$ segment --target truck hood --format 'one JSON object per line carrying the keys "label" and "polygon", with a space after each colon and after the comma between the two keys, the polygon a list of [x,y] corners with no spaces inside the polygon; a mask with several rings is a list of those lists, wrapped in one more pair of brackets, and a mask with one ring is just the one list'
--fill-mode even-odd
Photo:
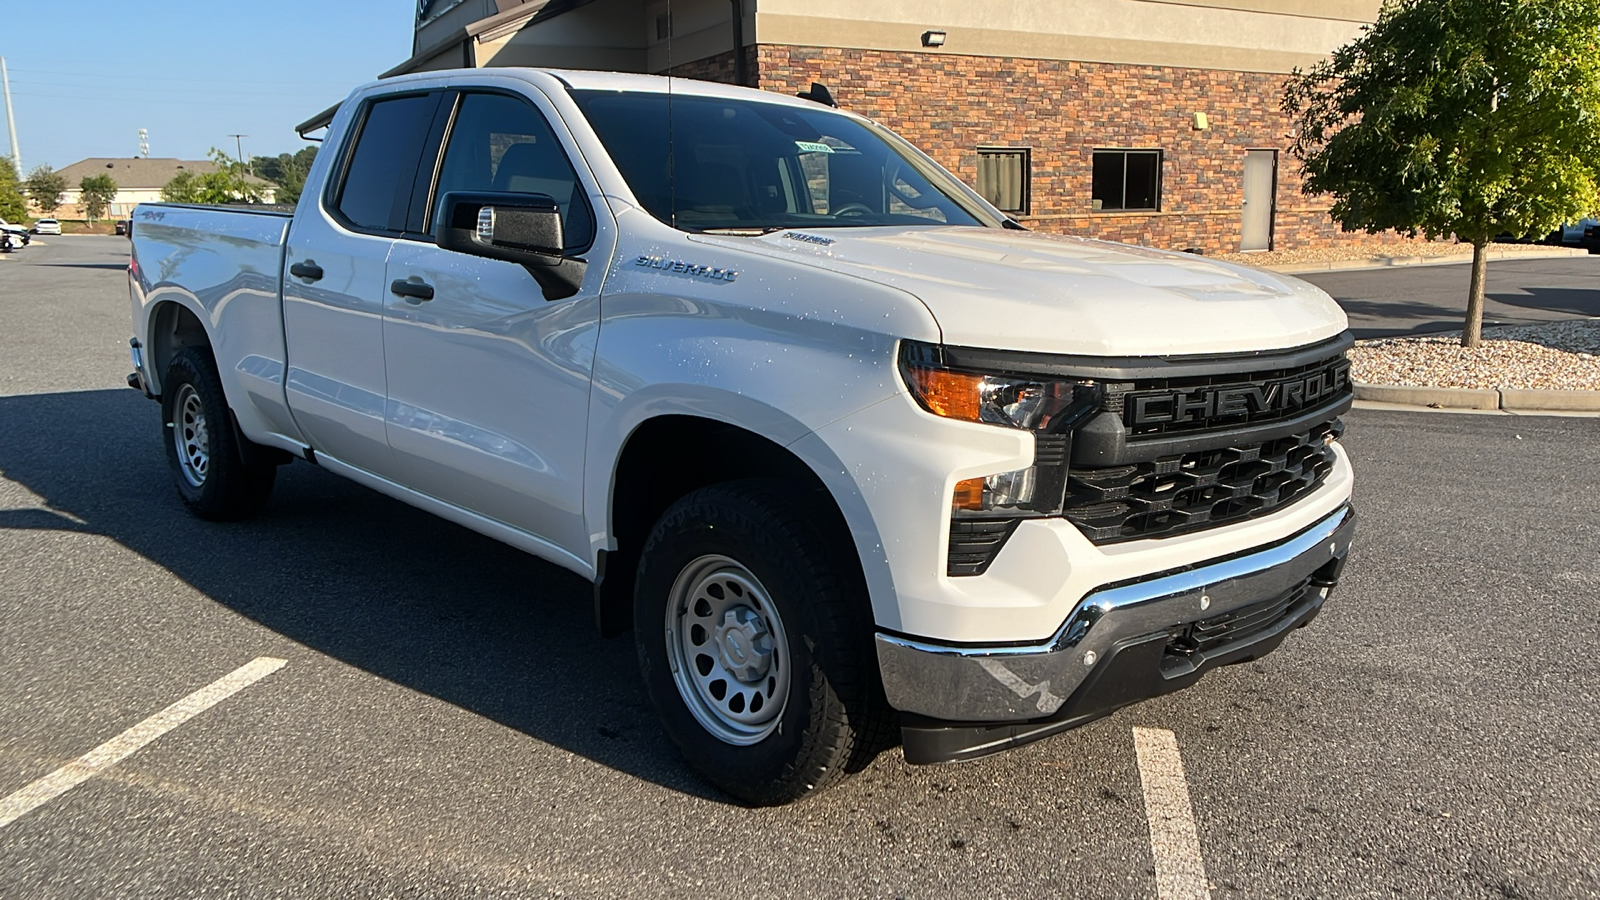
{"label": "truck hood", "polygon": [[946,344],[1099,356],[1187,355],[1258,351],[1303,346],[1335,336],[1347,328],[1345,313],[1321,290],[1296,279],[1192,255],[1072,237],[985,227],[792,229],[752,239],[696,234],[693,240],[778,257],[806,259],[809,264],[901,289],[920,299],[935,316]]}

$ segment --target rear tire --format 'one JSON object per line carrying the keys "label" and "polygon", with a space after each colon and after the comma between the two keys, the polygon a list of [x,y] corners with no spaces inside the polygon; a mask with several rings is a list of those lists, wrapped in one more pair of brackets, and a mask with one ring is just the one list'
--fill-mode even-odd
{"label": "rear tire", "polygon": [[892,738],[896,724],[878,681],[872,625],[859,577],[798,501],[776,481],[741,481],[699,489],[678,501],[661,517],[645,546],[636,583],[634,633],[643,680],[664,728],[691,766],[716,787],[751,805],[778,805],[804,797],[865,766]]}
{"label": "rear tire", "polygon": [[[187,507],[200,518],[217,521],[239,520],[257,515],[267,502],[275,481],[276,465],[262,461],[246,464],[242,438],[237,436],[223,389],[211,357],[200,348],[186,347],[177,351],[163,378],[162,406],[167,458],[177,492]],[[251,454],[259,460],[267,454]]]}

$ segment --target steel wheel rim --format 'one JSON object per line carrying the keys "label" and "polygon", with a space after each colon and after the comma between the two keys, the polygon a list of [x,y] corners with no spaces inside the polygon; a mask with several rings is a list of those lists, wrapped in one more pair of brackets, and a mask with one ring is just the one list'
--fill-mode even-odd
{"label": "steel wheel rim", "polygon": [[209,428],[199,394],[191,384],[184,384],[179,387],[174,406],[173,438],[181,475],[189,485],[196,488],[203,487],[209,468]]}
{"label": "steel wheel rim", "polygon": [[745,566],[726,556],[708,555],[696,559],[683,568],[673,584],[666,609],[665,633],[669,662],[677,690],[692,715],[706,731],[725,743],[745,747],[759,742],[777,729],[787,704],[791,670],[786,633],[769,593]]}

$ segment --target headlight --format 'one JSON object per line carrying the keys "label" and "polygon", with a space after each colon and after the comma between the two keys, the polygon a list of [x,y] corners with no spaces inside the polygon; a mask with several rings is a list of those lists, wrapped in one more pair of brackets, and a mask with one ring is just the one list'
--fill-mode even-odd
{"label": "headlight", "polygon": [[1072,429],[1099,408],[1101,387],[1093,380],[1059,376],[957,370],[945,366],[939,346],[907,341],[902,344],[901,370],[911,394],[926,411],[942,417],[1032,431],[1035,437],[1035,464],[1030,468],[959,481],[953,494],[952,507],[956,516],[1047,515],[1059,512],[1066,480]]}
{"label": "headlight", "polygon": [[1092,382],[962,372],[907,362],[903,367],[907,383],[918,402],[930,412],[944,417],[1037,431],[1051,431],[1062,413],[1071,408],[1086,388],[1092,390]]}

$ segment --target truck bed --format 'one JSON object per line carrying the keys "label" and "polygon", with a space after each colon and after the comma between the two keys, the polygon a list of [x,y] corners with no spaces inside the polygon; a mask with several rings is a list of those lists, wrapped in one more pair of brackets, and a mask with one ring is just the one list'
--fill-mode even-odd
{"label": "truck bed", "polygon": [[[242,427],[251,434],[279,434],[298,442],[297,430],[288,414],[283,385],[286,357],[282,323],[281,286],[284,247],[292,215],[283,208],[141,203],[135,210],[131,265],[147,289],[133,294],[137,337],[155,359],[166,359],[165,347],[176,341],[174,322],[154,319],[150,311],[165,301],[175,301],[207,325],[223,385]],[[151,391],[159,394],[161,371],[152,371]],[[216,327],[226,311],[228,328]]]}

